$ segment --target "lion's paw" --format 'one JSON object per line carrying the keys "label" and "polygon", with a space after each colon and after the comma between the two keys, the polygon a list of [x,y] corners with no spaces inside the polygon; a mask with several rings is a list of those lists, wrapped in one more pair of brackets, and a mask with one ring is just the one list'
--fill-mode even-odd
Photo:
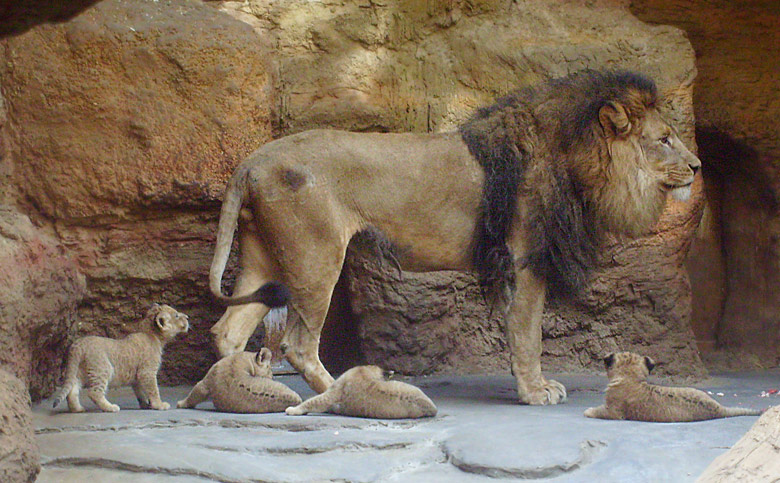
{"label": "lion's paw", "polygon": [[285,413],[288,415],[303,415],[304,413],[303,411],[296,406],[293,406],[286,408]]}
{"label": "lion's paw", "polygon": [[520,396],[520,402],[531,405],[553,405],[565,402],[567,398],[566,388],[560,383],[554,380],[543,380],[541,388],[529,393],[526,397]]}
{"label": "lion's paw", "polygon": [[186,404],[186,400],[181,400],[176,403],[177,408],[185,408],[189,407]]}
{"label": "lion's paw", "polygon": [[120,411],[120,407],[118,405],[114,404],[109,404],[104,407],[100,408],[105,412],[118,412]]}
{"label": "lion's paw", "polygon": [[152,407],[153,409],[158,410],[167,410],[170,408],[170,404],[166,402],[163,402],[159,404],[153,404]]}

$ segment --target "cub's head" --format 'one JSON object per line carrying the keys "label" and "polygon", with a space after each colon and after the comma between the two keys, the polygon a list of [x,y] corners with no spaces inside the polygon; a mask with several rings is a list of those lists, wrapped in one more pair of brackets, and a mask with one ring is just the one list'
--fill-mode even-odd
{"label": "cub's head", "polygon": [[650,371],[655,367],[655,362],[649,357],[630,352],[619,352],[610,354],[604,358],[604,361],[609,381],[619,379],[631,381],[645,381],[649,375]]}
{"label": "cub's head", "polygon": [[247,370],[251,377],[257,377],[272,378],[273,375],[271,367],[272,353],[268,348],[263,348],[256,353],[245,352],[248,356],[248,364]]}
{"label": "cub's head", "polygon": [[147,319],[151,321],[151,327],[152,331],[160,335],[161,338],[166,341],[171,340],[181,333],[186,333],[189,328],[188,316],[178,311],[167,305],[154,303],[147,313]]}
{"label": "cub's head", "polygon": [[602,154],[599,168],[583,175],[591,180],[596,209],[610,230],[632,236],[638,236],[648,231],[657,221],[663,211],[668,193],[683,202],[689,198],[694,177],[702,162],[683,144],[674,128],[661,116],[656,107],[657,97],[654,83],[648,79],[637,76],[627,80],[617,94],[603,103],[599,109],[596,129],[606,149]]}

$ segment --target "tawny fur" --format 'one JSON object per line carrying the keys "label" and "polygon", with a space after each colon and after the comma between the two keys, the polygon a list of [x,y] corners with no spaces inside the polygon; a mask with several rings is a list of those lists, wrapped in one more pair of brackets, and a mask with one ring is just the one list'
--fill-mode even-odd
{"label": "tawny fur", "polygon": [[390,419],[431,417],[436,415],[437,409],[433,402],[417,387],[398,381],[389,381],[385,379],[383,370],[376,366],[358,366],[347,371],[341,376],[322,394],[313,397],[297,406],[287,408],[286,413],[290,415],[301,415],[309,413],[330,413],[358,417]]}
{"label": "tawny fur", "polygon": [[204,378],[198,382],[186,398],[177,403],[178,408],[193,408],[202,401],[211,400],[218,411],[238,413],[258,413],[281,412],[290,406],[300,404],[302,400],[299,395],[283,384],[272,379],[271,360],[271,350],[264,348],[257,353],[243,352],[223,358],[212,366]]}
{"label": "tawny fur", "polygon": [[187,332],[189,327],[188,316],[167,305],[153,304],[147,313],[143,325],[143,331],[118,340],[104,337],[89,336],[78,339],[70,348],[63,387],[56,394],[53,405],[57,407],[66,395],[70,412],[81,412],[85,411],[79,400],[80,389],[85,389],[88,395],[102,411],[115,412],[120,410],[120,406],[110,403],[104,395],[109,387],[132,386],[141,408],[146,409],[166,410],[170,407],[169,403],[161,401],[157,381],[157,373],[161,364],[164,346],[178,335]]}
{"label": "tawny fur", "polygon": [[[541,318],[547,292],[583,286],[606,231],[632,237],[647,232],[661,215],[668,193],[686,196],[700,163],[658,112],[655,84],[638,74],[584,72],[518,91],[481,110],[457,132],[428,134],[360,133],[326,130],[307,131],[272,141],[258,149],[236,168],[224,196],[210,278],[210,291],[230,306],[211,330],[222,357],[243,350],[256,325],[268,312],[274,280],[290,287],[288,319],[279,348],[315,391],[324,392],[334,381],[317,356],[320,334],[351,238],[364,230],[380,233],[398,248],[394,255],[402,269],[411,271],[460,270],[476,272],[504,315],[519,402],[529,404],[557,404],[567,398],[564,386],[541,375]],[[237,228],[241,270],[231,297],[222,295],[222,278]]]}
{"label": "tawny fur", "polygon": [[693,388],[659,386],[645,382],[654,365],[652,359],[628,351],[610,355],[605,360],[609,381],[606,392],[606,403],[602,406],[587,409],[583,415],[593,418],[658,422],[686,422],[747,415],[760,415],[762,411],[746,408],[738,408],[724,407],[703,391]]}

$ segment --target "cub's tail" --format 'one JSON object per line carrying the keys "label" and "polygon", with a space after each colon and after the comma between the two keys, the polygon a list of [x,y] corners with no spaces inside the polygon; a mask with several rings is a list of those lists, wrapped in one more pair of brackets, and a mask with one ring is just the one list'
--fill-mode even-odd
{"label": "cub's tail", "polygon": [[70,348],[67,366],[65,374],[63,386],[55,392],[52,407],[57,408],[65,397],[69,394],[75,385],[78,384],[78,372],[81,361],[81,350],[78,341]]}
{"label": "cub's tail", "polygon": [[765,410],[754,409],[750,408],[728,407],[723,408],[724,417],[747,416],[758,416],[762,415]]}

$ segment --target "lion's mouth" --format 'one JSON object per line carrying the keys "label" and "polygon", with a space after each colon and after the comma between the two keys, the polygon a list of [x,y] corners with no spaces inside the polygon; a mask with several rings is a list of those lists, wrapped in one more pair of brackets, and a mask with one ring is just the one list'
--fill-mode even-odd
{"label": "lion's mouth", "polygon": [[670,190],[673,198],[679,201],[686,201],[690,198],[692,182],[683,185],[677,186],[670,186]]}

